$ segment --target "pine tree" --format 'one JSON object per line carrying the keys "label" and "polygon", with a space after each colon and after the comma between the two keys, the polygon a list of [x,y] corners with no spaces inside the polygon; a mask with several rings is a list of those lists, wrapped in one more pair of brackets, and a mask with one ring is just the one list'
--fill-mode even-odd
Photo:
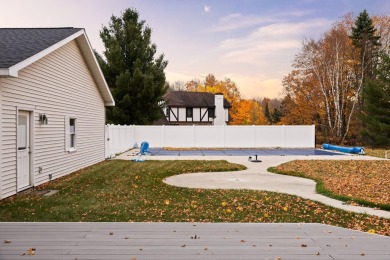
{"label": "pine tree", "polygon": [[359,49],[360,59],[360,66],[362,67],[363,79],[368,79],[373,78],[378,56],[378,48],[380,45],[379,38],[381,37],[376,35],[376,30],[371,19],[366,10],[362,11],[355,21],[355,26],[352,27],[352,34],[350,37],[354,46]]}
{"label": "pine tree", "polygon": [[385,55],[384,55],[381,60],[377,73],[377,78],[374,80],[367,81],[364,88],[363,95],[365,99],[363,121],[366,127],[362,132],[363,136],[367,143],[373,147],[384,147],[390,145],[390,57]]}
{"label": "pine tree", "polygon": [[282,115],[280,110],[276,108],[274,108],[274,110],[271,116],[272,120],[272,123],[276,124],[280,122],[281,120]]}
{"label": "pine tree", "polygon": [[164,70],[168,64],[164,59],[164,55],[154,58],[156,52],[157,46],[151,42],[151,28],[145,25],[145,20],[139,21],[139,13],[133,9],[126,9],[120,17],[112,16],[108,26],[104,26],[100,32],[100,36],[105,46],[104,59],[98,54],[97,59],[100,64],[107,82],[111,90],[116,103],[115,107],[107,109],[107,122],[118,124],[149,124],[161,117],[161,109],[158,104],[167,90],[166,80]]}
{"label": "pine tree", "polygon": [[273,123],[272,116],[269,110],[268,101],[265,106],[265,109],[264,114],[269,123],[270,124],[272,125]]}

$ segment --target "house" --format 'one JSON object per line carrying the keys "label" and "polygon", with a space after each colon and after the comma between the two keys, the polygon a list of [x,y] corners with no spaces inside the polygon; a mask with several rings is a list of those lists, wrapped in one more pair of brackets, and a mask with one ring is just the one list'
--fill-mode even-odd
{"label": "house", "polygon": [[231,107],[230,103],[225,99],[221,93],[214,94],[206,92],[196,92],[172,91],[163,96],[163,103],[165,119],[160,120],[160,124],[177,125],[225,125],[229,120],[229,110]]}
{"label": "house", "polygon": [[104,138],[105,124],[105,106],[114,106],[114,101],[84,30],[79,28],[0,28],[0,145],[1,149],[0,160],[0,199],[8,197],[26,189],[33,187],[99,162],[105,159],[105,142]]}

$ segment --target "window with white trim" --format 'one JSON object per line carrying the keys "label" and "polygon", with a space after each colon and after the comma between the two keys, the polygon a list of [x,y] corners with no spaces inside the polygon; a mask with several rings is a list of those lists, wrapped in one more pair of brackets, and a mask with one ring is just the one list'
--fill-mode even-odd
{"label": "window with white trim", "polygon": [[65,150],[69,152],[76,151],[77,149],[77,118],[73,117],[65,116]]}

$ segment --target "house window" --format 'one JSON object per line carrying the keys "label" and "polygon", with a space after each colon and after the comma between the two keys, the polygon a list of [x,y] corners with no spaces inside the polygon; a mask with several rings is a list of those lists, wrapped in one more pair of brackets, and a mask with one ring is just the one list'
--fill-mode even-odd
{"label": "house window", "polygon": [[209,108],[208,111],[208,117],[211,118],[215,118],[215,108]]}
{"label": "house window", "polygon": [[193,108],[186,108],[186,115],[187,119],[188,117],[192,118],[193,116]]}
{"label": "house window", "polygon": [[28,138],[27,136],[28,122],[27,118],[28,119],[26,115],[20,115],[19,114],[18,119],[17,136],[18,150],[23,150],[27,148],[27,142]]}
{"label": "house window", "polygon": [[69,152],[76,151],[77,149],[77,118],[73,117],[70,117],[66,116],[65,119],[65,150]]}
{"label": "house window", "polygon": [[70,137],[70,149],[76,149],[76,120],[75,118],[71,118],[69,121],[70,129],[70,133],[69,131]]}

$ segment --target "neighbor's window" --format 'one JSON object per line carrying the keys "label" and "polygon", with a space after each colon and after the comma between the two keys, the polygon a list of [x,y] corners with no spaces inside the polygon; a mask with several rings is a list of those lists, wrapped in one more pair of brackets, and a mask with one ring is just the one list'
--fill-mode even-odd
{"label": "neighbor's window", "polygon": [[65,119],[65,150],[68,151],[75,151],[77,148],[77,119],[73,117],[70,117],[66,116]]}
{"label": "neighbor's window", "polygon": [[215,116],[215,108],[209,108],[208,111],[208,117],[210,118],[214,118]]}
{"label": "neighbor's window", "polygon": [[166,118],[169,119],[170,117],[170,108],[168,107],[166,107]]}
{"label": "neighbor's window", "polygon": [[193,108],[186,108],[186,117],[193,117]]}

